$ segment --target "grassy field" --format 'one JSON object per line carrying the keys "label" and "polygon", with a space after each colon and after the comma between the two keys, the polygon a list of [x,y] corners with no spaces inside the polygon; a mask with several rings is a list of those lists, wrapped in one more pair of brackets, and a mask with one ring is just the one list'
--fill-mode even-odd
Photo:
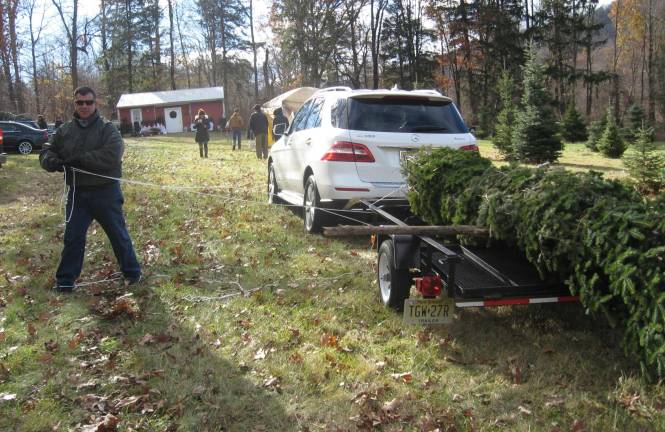
{"label": "grassy field", "polygon": [[[381,307],[374,275],[375,256],[368,239],[334,240],[304,234],[298,210],[266,205],[266,168],[247,147],[233,153],[228,140],[212,140],[209,159],[200,159],[191,135],[126,140],[124,179],[163,185],[123,184],[128,225],[145,272],[144,282],[128,291],[117,281],[87,283],[112,279],[117,267],[105,234],[96,224],[90,229],[81,287],[69,296],[51,291],[63,240],[62,177],[39,170],[37,157],[12,155],[0,171],[0,431],[92,430],[97,431],[419,431],[665,431],[665,390],[662,384],[645,384],[617,345],[621,335],[586,314],[578,304],[464,310],[450,326],[426,327],[406,326],[398,315]],[[581,145],[571,145],[561,163],[575,169],[595,168],[614,176],[624,175],[620,161],[610,161],[586,153]],[[492,156],[490,144],[481,141],[482,153]]]}

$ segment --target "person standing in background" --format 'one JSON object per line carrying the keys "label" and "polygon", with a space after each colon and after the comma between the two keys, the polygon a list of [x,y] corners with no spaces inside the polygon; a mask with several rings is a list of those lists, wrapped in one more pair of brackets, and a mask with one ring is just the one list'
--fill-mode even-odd
{"label": "person standing in background", "polygon": [[209,134],[210,122],[208,117],[205,111],[201,108],[200,108],[194,123],[194,129],[196,129],[195,141],[199,144],[200,158],[208,158],[208,148]]}
{"label": "person standing in background", "polygon": [[38,125],[40,129],[47,129],[48,127],[47,123],[43,115],[38,115],[37,125]]}
{"label": "person standing in background", "polygon": [[242,129],[244,126],[244,121],[242,117],[239,112],[239,108],[235,108],[233,113],[228,121],[228,128],[230,128],[232,132],[233,147],[232,150],[235,150],[237,141],[238,150],[242,149],[241,148]]}
{"label": "person standing in background", "polygon": [[[289,128],[289,123],[288,119],[284,115],[281,107],[274,110],[273,113],[274,117],[273,122],[273,128],[278,125],[283,124],[285,125],[283,130],[285,131]],[[276,142],[281,138],[282,134],[277,134],[273,133],[274,138],[274,142]]]}
{"label": "person standing in background", "polygon": [[254,111],[249,118],[249,130],[251,130],[255,137],[256,149],[255,147],[257,159],[267,159],[268,153],[267,139],[268,125],[268,120],[265,114],[261,110],[261,106],[257,104],[253,106]]}

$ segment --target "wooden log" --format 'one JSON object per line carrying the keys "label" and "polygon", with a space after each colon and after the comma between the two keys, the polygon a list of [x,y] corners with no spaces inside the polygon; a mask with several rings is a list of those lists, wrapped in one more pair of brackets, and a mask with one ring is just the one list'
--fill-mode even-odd
{"label": "wooden log", "polygon": [[489,237],[489,230],[482,227],[467,225],[441,226],[404,226],[392,225],[370,226],[353,226],[343,225],[334,227],[323,227],[323,236],[334,237],[379,234],[385,235],[398,234],[420,235],[427,236],[442,236],[467,235],[477,237]]}

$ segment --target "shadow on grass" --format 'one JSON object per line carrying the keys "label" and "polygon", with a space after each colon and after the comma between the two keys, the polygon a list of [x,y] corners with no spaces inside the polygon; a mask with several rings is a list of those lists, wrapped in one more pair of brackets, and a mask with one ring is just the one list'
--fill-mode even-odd
{"label": "shadow on grass", "polygon": [[[111,395],[123,392],[146,398],[142,404],[130,405],[116,414],[124,426],[133,425],[146,430],[219,431],[288,431],[292,421],[269,388],[256,385],[246,378],[247,369],[238,366],[234,360],[225,358],[218,349],[224,342],[180,311],[181,307],[170,306],[149,288],[150,278],[133,295],[140,308],[140,316],[132,321],[126,313],[110,320],[97,313],[95,325],[99,330],[98,340],[116,340],[122,344],[117,353],[117,366],[109,372],[109,381],[116,381],[115,388],[111,387]],[[87,292],[64,297],[65,302],[74,303],[83,310],[94,309],[102,297]],[[128,376],[131,383],[135,377],[145,377],[147,383],[139,381],[134,386],[124,391],[122,384]],[[104,294],[111,300],[124,292],[111,292]],[[88,389],[75,395],[72,399],[84,397]],[[155,410],[142,413],[146,406]],[[75,422],[81,422],[82,418],[71,418]]]}

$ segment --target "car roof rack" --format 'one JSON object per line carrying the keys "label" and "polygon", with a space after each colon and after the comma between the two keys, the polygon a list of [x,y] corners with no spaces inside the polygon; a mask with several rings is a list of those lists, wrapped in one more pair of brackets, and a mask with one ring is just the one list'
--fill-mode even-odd
{"label": "car roof rack", "polygon": [[319,90],[317,93],[329,92],[344,91],[352,91],[352,89],[350,87],[346,86],[332,86],[334,87],[330,87]]}

